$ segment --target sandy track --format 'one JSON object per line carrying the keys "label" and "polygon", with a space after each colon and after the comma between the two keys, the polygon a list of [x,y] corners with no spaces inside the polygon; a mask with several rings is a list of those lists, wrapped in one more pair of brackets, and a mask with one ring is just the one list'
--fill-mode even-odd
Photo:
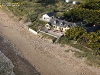
{"label": "sandy track", "polygon": [[61,45],[56,44],[52,44],[52,42],[50,42],[50,41],[46,39],[42,39],[38,36],[28,31],[28,29],[24,28],[23,23],[21,22],[14,22],[9,18],[8,18],[7,14],[3,12],[0,9],[0,32],[15,45],[19,53],[28,60],[34,65],[35,65],[38,71],[43,75],[100,75],[100,70],[96,68],[92,67],[89,67],[83,63],[83,60],[73,57],[73,52],[69,51],[71,52],[66,53],[63,51],[71,49],[72,50],[78,50],[69,46],[63,47],[59,46]]}

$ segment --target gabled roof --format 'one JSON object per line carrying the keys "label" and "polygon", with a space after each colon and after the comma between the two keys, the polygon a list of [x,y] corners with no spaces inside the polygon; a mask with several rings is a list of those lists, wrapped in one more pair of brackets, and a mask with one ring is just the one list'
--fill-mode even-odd
{"label": "gabled roof", "polygon": [[96,26],[89,27],[81,26],[88,32],[95,32],[99,30],[100,30],[100,26],[96,25]]}
{"label": "gabled roof", "polygon": [[62,27],[71,27],[75,26],[75,24],[71,22],[69,22],[62,20],[56,19],[52,19],[50,22],[51,25],[54,25]]}
{"label": "gabled roof", "polygon": [[53,14],[55,13],[50,12],[46,14],[50,17],[55,15]]}

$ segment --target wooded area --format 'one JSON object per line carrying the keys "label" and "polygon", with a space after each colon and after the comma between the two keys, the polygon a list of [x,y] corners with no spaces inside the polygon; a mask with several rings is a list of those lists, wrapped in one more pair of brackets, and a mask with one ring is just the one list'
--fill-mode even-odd
{"label": "wooded area", "polygon": [[100,1],[96,1],[92,0],[94,1],[90,0],[92,1],[88,1],[83,4],[77,6],[71,10],[67,12],[64,14],[65,16],[70,15],[71,16],[75,16],[79,18],[84,22],[89,23],[93,23],[97,25],[100,25]]}

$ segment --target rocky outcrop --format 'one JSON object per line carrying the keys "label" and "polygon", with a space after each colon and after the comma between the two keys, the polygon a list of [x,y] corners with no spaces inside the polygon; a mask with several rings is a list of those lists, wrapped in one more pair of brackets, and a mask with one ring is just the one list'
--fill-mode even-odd
{"label": "rocky outcrop", "polygon": [[15,75],[13,71],[14,66],[10,59],[8,58],[0,51],[0,75]]}

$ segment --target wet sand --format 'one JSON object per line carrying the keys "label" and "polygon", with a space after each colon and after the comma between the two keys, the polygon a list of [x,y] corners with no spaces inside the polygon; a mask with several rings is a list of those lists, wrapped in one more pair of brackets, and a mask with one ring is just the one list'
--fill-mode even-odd
{"label": "wet sand", "polygon": [[47,39],[40,39],[42,38],[32,33],[27,29],[23,26],[23,22],[17,22],[11,21],[13,20],[9,18],[6,13],[2,12],[2,10],[0,10],[0,30],[1,34],[9,40],[10,40],[11,44],[12,42],[14,46],[15,46],[18,53],[19,54],[24,58],[28,60],[34,67],[35,64],[36,69],[43,75],[100,75],[100,69],[99,69],[85,65],[83,61],[85,59],[80,59],[76,58],[73,56],[73,52],[71,51],[70,51],[66,53],[65,50],[79,50],[69,46],[62,47],[58,44],[54,44]]}

